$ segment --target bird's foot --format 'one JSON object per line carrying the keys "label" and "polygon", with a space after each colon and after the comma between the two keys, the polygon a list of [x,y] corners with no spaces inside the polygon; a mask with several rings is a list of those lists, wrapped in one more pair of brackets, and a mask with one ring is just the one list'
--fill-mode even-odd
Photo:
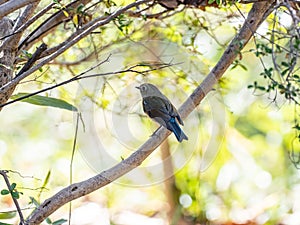
{"label": "bird's foot", "polygon": [[153,134],[149,136],[151,137],[155,136],[159,136],[157,133],[161,126],[156,130],[155,130]]}

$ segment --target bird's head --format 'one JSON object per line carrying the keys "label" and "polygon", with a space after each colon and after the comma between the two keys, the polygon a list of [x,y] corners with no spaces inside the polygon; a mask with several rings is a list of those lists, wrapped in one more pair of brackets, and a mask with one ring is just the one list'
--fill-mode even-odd
{"label": "bird's head", "polygon": [[141,94],[143,98],[148,97],[155,96],[160,97],[164,96],[162,94],[157,87],[152,84],[148,83],[145,83],[135,88],[139,89]]}

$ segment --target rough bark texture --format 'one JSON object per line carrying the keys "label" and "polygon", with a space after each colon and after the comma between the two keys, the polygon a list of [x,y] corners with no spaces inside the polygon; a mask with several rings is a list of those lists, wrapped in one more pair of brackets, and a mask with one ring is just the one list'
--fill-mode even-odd
{"label": "rough bark texture", "polygon": [[10,13],[11,13],[18,9],[35,2],[39,2],[41,0],[10,0],[5,3],[0,5],[0,19],[2,19],[2,18]]}
{"label": "rough bark texture", "polygon": [[0,0],[0,5],[1,5],[9,1],[10,0]]}
{"label": "rough bark texture", "polygon": [[[87,180],[73,184],[63,189],[40,205],[31,215],[28,219],[26,223],[32,225],[39,224],[46,218],[63,205],[71,201],[94,191],[108,184],[140,165],[167,137],[170,133],[166,129],[162,128],[155,133],[158,134],[153,136],[147,141],[135,152],[129,157],[113,167]],[[274,1],[266,1],[253,4],[252,8],[242,28],[227,48],[219,61],[203,82],[196,89],[180,108],[179,112],[185,119],[199,104],[206,94],[210,91],[233,61],[252,36],[262,22],[265,18],[267,14],[271,12],[270,9]]]}
{"label": "rough bark texture", "polygon": [[[15,59],[17,54],[19,42],[22,36],[22,32],[16,33],[12,35],[15,30],[17,29],[31,17],[39,2],[36,0],[34,3],[27,5],[25,9],[21,15],[20,15],[15,24],[13,24],[11,20],[7,17],[3,17],[0,21],[0,36],[1,40],[0,47],[0,88],[5,85],[13,79],[13,75],[15,64]],[[0,105],[4,103],[9,99],[13,92],[17,84],[17,82],[9,87],[6,91],[0,91]],[[11,35],[7,37],[7,35]]]}
{"label": "rough bark texture", "polygon": [[[16,50],[15,46],[7,44],[6,42],[7,38],[3,40],[2,39],[2,43],[0,43],[0,87],[1,87],[7,83],[12,80],[13,76],[14,58],[15,59]],[[0,38],[8,35],[12,33],[13,29],[13,23],[9,18],[5,17],[0,20]],[[15,86],[13,86],[5,92],[0,92],[0,104],[5,103],[9,98],[14,90]]]}
{"label": "rough bark texture", "polygon": [[59,11],[53,15],[38,27],[30,34],[28,35],[26,39],[23,40],[19,47],[19,48],[28,49],[35,43],[40,40],[47,35],[57,28],[57,26],[65,21],[71,20],[73,15],[77,12],[76,11],[75,9],[81,4],[85,5],[92,0],[77,0],[67,5],[65,11],[67,11],[69,15],[68,19],[65,14],[61,11]]}

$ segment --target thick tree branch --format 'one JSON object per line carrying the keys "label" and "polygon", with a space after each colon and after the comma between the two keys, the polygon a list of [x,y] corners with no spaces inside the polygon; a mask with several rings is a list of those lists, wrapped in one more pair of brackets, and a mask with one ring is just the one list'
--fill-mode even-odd
{"label": "thick tree branch", "polygon": [[17,28],[19,29],[13,31],[16,33],[21,32],[22,32],[38,19],[48,12],[55,4],[56,3],[52,3],[48,5],[37,13],[32,17],[25,23],[21,24],[23,25]]}
{"label": "thick tree branch", "polygon": [[[24,19],[22,24],[18,25],[19,26],[14,26],[13,33],[10,34],[4,37],[1,37],[0,40],[5,39],[5,38],[13,36],[19,33],[21,33],[21,35],[24,31],[26,29],[33,23],[38,19],[49,11],[55,4],[56,3],[51,3],[32,17],[30,18],[30,8],[24,11],[23,14],[23,18],[27,18],[28,19]],[[30,5],[36,5],[36,6],[33,7],[37,8],[36,7],[38,3],[39,2],[36,2]],[[34,10],[33,8],[32,12]],[[25,20],[29,19],[28,20],[28,21]],[[28,11],[29,13],[27,13]]]}
{"label": "thick tree branch", "polygon": [[16,22],[14,26],[14,30],[15,30],[21,26],[27,21],[28,21],[31,16],[33,15],[34,11],[39,3],[41,1],[37,1],[31,4],[27,5],[23,13],[18,17]]}
{"label": "thick tree branch", "polygon": [[[13,79],[13,73],[14,67],[15,57],[17,53],[17,46],[23,32],[19,32],[14,35],[8,37],[4,39],[5,40],[1,43],[0,50],[0,65],[4,67],[0,69],[0,87],[1,87],[9,82]],[[17,28],[27,21],[32,15],[39,2],[40,1],[36,1],[36,2],[29,4],[25,9],[14,25],[5,17],[1,19],[0,26],[1,30],[0,33],[0,37],[9,35],[13,33],[14,28]],[[0,93],[0,104],[5,103],[9,99],[15,88],[17,84],[13,85],[4,92]]]}
{"label": "thick tree branch", "polygon": [[23,34],[23,31],[19,30],[18,32],[14,32],[14,31],[20,27],[30,19],[34,12],[40,1],[41,0],[37,1],[28,5],[20,16],[19,16],[14,25],[13,30],[14,34],[9,37],[4,41],[4,45],[14,46],[13,47],[13,49],[17,49],[17,45],[18,45],[21,38]]}
{"label": "thick tree branch", "polygon": [[40,1],[41,0],[11,0],[5,3],[0,5],[0,20],[5,16],[9,14],[10,13],[14,12],[16,10],[32,3]]}
{"label": "thick tree branch", "polygon": [[[73,200],[88,194],[108,184],[122,176],[138,166],[166,139],[170,132],[163,128],[160,128],[155,135],[150,138],[129,157],[113,167],[87,180],[73,184],[63,189],[40,205],[29,217],[27,221],[27,224],[33,225],[41,223],[46,218],[63,205]],[[178,110],[184,119],[190,114],[217,82],[239,53],[247,43],[262,22],[266,12],[267,12],[273,1],[257,2],[252,7],[244,24],[239,33],[235,37],[227,48],[219,61],[210,73]]]}
{"label": "thick tree branch", "polygon": [[91,1],[92,0],[75,0],[67,5],[64,11],[68,11],[69,15],[68,19],[63,12],[62,10],[59,11],[55,13],[49,18],[42,23],[24,39],[21,43],[19,47],[19,49],[28,49],[35,43],[54,30],[59,25],[64,21],[67,20],[71,20],[72,16],[75,12],[75,10],[80,4],[84,4],[84,5]]}
{"label": "thick tree branch", "polygon": [[5,4],[3,3],[10,1],[8,0],[0,0],[0,5]]}
{"label": "thick tree branch", "polygon": [[[12,80],[13,76],[13,67],[15,56],[16,50],[12,44],[11,42],[7,43],[4,42],[8,39],[4,39],[4,40],[0,45],[0,88]],[[0,20],[0,37],[3,37],[8,35],[12,33],[13,27],[13,23],[9,18],[5,17]],[[11,95],[15,87],[15,85],[11,85],[5,92],[0,92],[0,104],[5,103],[7,100]]]}

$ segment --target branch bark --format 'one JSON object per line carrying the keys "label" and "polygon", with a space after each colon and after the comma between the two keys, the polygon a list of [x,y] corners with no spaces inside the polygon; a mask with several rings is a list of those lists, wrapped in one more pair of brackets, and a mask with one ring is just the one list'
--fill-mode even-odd
{"label": "branch bark", "polygon": [[35,2],[41,1],[39,0],[11,0],[5,3],[0,5],[0,20],[5,16],[13,12],[18,9]]}
{"label": "branch bark", "polygon": [[69,15],[68,19],[63,12],[64,11],[59,11],[54,14],[43,23],[39,26],[26,37],[22,42],[19,47],[19,49],[28,49],[35,43],[40,40],[54,30],[59,25],[65,20],[71,20],[71,19],[75,12],[75,10],[80,4],[84,4],[84,5],[91,1],[92,0],[75,0],[67,5],[65,11],[68,11]]}
{"label": "branch bark", "polygon": [[[13,29],[14,35],[13,35],[9,37],[5,40],[4,45],[14,46],[12,47],[15,49],[16,49],[23,34],[24,30],[19,30],[19,32],[15,32],[15,30],[16,30],[29,20],[34,13],[34,11],[37,7],[40,1],[40,0],[28,5],[27,5],[25,9],[21,15],[19,16],[14,25]],[[16,53],[17,55],[17,52]]]}
{"label": "branch bark", "polygon": [[37,50],[35,52],[23,67],[16,76],[19,76],[20,75],[31,68],[32,66],[38,59],[44,50],[45,51],[47,49],[47,45],[43,43],[37,48]]}
{"label": "branch bark", "polygon": [[[26,223],[32,225],[39,224],[46,218],[63,205],[73,200],[88,194],[108,184],[122,176],[138,166],[166,139],[170,132],[163,128],[160,128],[155,135],[150,138],[131,155],[126,159],[109,169],[97,175],[79,183],[75,183],[63,189],[52,197],[44,201],[29,217]],[[254,3],[251,10],[240,31],[231,42],[216,65],[204,80],[183,104],[178,110],[184,119],[197,107],[205,96],[214,86],[249,40],[262,22],[266,16],[266,14],[271,12],[270,8],[275,1],[265,1]]]}
{"label": "branch bark", "polygon": [[0,0],[0,5],[5,4],[3,3],[10,1],[8,0]]}
{"label": "branch bark", "polygon": [[[0,68],[0,87],[2,87],[8,83],[13,79],[13,74],[15,58],[17,54],[17,46],[20,39],[22,35],[22,31],[16,34],[8,37],[4,39],[0,46],[0,66],[4,68]],[[18,28],[22,24],[29,20],[38,4],[40,0],[28,5],[22,14],[18,19],[14,26],[11,20],[5,17],[0,20],[0,26],[1,30],[0,33],[0,37],[3,37],[12,34],[13,30]],[[6,102],[10,97],[16,87],[17,83],[13,84],[4,92],[0,92],[0,105]]]}
{"label": "branch bark", "polygon": [[[0,88],[12,80],[13,76],[13,66],[16,52],[16,48],[10,44],[5,44],[6,38],[0,45]],[[5,17],[0,20],[0,37],[3,37],[8,35],[12,33],[13,27],[13,23],[9,18]],[[11,95],[14,90],[15,86],[15,85],[10,86],[5,92],[0,92],[0,104],[5,103]]]}

